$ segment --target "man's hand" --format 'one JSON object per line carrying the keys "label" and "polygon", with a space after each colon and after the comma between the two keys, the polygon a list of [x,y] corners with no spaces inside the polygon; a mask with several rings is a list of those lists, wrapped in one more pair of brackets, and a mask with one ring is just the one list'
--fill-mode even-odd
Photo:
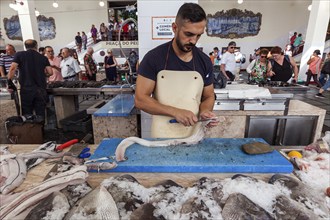
{"label": "man's hand", "polygon": [[184,125],[185,126],[192,126],[197,123],[198,119],[194,113],[188,110],[180,109],[178,109],[175,113],[175,117],[176,121]]}
{"label": "man's hand", "polygon": [[[208,119],[215,118],[216,116],[214,112],[210,111],[203,111],[205,112],[201,112],[200,115],[200,119]],[[213,120],[209,122],[207,126],[208,127],[214,127],[218,125],[220,121],[218,120]]]}

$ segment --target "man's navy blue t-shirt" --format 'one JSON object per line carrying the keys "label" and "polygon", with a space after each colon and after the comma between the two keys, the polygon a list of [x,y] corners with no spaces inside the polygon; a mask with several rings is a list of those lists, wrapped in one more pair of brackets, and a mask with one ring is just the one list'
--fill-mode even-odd
{"label": "man's navy blue t-shirt", "polygon": [[39,87],[40,88],[46,89],[46,85],[47,85],[46,81],[45,68],[46,66],[50,66],[50,64],[47,58],[36,51],[31,49],[28,49],[30,50],[17,52],[14,57],[13,62],[17,63],[18,64],[19,74],[19,82],[21,86],[22,89],[33,88]]}
{"label": "man's navy blue t-shirt", "polygon": [[170,46],[169,55],[168,60],[166,66],[166,70],[189,71],[194,71],[194,63],[195,65],[195,71],[199,72],[202,77],[204,82],[204,86],[207,86],[213,83],[214,79],[213,72],[213,66],[211,61],[209,57],[196,47],[193,48],[193,58],[191,61],[187,62],[182,61],[175,53],[172,46],[172,40],[155,48],[148,52],[144,57],[140,65],[137,73],[151,80],[157,81],[157,74],[162,70],[164,70],[168,51],[168,47]]}

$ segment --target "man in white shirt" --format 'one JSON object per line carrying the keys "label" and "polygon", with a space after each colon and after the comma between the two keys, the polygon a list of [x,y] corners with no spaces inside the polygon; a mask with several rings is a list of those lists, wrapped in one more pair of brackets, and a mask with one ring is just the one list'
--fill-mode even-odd
{"label": "man in white shirt", "polygon": [[235,58],[236,64],[235,76],[235,80],[239,80],[240,78],[240,72],[242,63],[243,55],[237,47],[234,51]]}
{"label": "man in white shirt", "polygon": [[65,81],[72,81],[77,80],[80,72],[81,72],[81,68],[80,68],[78,63],[71,55],[70,57],[70,52],[69,48],[63,48],[62,51],[62,55],[63,59],[60,66],[61,68],[61,72],[62,76]]}
{"label": "man in white shirt", "polygon": [[224,53],[221,59],[221,65],[220,69],[222,74],[228,79],[226,80],[234,81],[235,77],[236,69],[236,63],[234,51],[236,47],[236,43],[233,41],[231,41],[228,45],[227,51]]}

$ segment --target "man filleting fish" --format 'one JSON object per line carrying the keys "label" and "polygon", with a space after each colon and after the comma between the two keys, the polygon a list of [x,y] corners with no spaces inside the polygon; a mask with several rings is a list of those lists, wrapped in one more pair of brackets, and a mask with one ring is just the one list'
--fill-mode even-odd
{"label": "man filleting fish", "polygon": [[[202,52],[196,47],[196,43],[204,32],[207,23],[205,11],[197,4],[193,3],[185,3],[179,8],[175,21],[172,25],[172,29],[174,33],[174,39],[153,49],[146,54],[142,61],[138,71],[138,75],[136,84],[135,103],[136,107],[153,115],[151,134],[155,138],[183,138],[191,135],[194,125],[201,119],[210,119],[216,117],[212,111],[215,100],[213,82],[213,66],[208,56]],[[213,120],[207,125],[212,127],[218,124],[217,120]],[[174,119],[179,123],[170,123],[170,119]]]}

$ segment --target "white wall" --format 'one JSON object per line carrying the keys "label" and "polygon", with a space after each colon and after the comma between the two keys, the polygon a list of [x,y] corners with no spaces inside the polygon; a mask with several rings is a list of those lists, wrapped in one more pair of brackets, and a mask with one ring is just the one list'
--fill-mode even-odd
{"label": "white wall", "polygon": [[[282,1],[269,0],[265,1],[257,0],[244,0],[243,4],[239,5],[236,0],[200,0],[199,3],[205,10],[207,14],[212,14],[222,10],[228,10],[234,8],[251,10],[256,13],[260,12],[262,16],[261,30],[257,36],[234,39],[241,48],[242,52],[248,56],[256,48],[260,46],[272,46],[277,45],[283,47],[287,42],[289,38],[289,34],[295,31],[301,32],[305,38],[309,15],[307,8],[311,1],[304,0]],[[98,1],[84,0],[79,1],[75,0],[68,1],[64,0],[58,0],[59,7],[56,9],[51,6],[53,1],[47,0],[35,0],[35,5],[42,15],[54,17],[56,25],[56,38],[52,40],[42,41],[41,46],[51,45],[55,48],[56,52],[62,47],[74,40],[77,31],[82,31],[89,32],[91,24],[95,24],[98,29],[100,24],[107,21],[107,11],[106,6],[102,8],[98,5]],[[165,41],[151,41],[151,16],[163,16],[175,15],[178,9],[185,1],[163,0],[154,1],[148,0],[138,0],[139,22],[139,40],[140,56],[142,57],[148,50]],[[22,42],[9,40],[5,34],[3,23],[3,17],[8,17],[18,14],[7,5],[13,1],[5,0],[0,0],[1,27],[2,33],[5,39],[6,43],[10,43],[17,47],[17,51],[23,49]],[[199,42],[207,55],[216,46],[221,47],[226,46],[231,39],[222,39],[218,37],[208,37],[205,33],[201,38]]]}
{"label": "white wall", "polygon": [[[107,23],[108,19],[107,18],[108,15],[106,6],[102,7],[99,6],[99,1],[83,0],[57,0],[59,7],[57,8],[52,7],[53,0],[35,0],[35,5],[40,14],[48,17],[52,17],[55,19],[56,31],[56,35],[55,39],[42,41],[39,46],[45,46],[49,45],[54,47],[56,53],[63,47],[73,40],[77,32],[85,31],[86,35],[90,30],[92,24],[95,24],[97,30],[102,22]],[[8,4],[14,2],[7,0],[1,0],[0,3],[1,25],[1,30],[6,43],[13,44],[17,50],[23,50],[23,42],[16,40],[9,40],[5,33],[3,21],[5,17],[9,18],[13,15],[17,15],[17,12],[10,8]]]}
{"label": "white wall", "polygon": [[[238,4],[236,0],[228,1],[199,0],[199,4],[203,7],[207,14],[211,14],[213,15],[217,12],[223,10],[227,10],[235,8],[242,10],[248,10],[256,13],[260,12],[262,15],[262,21],[259,34],[256,36],[252,36],[236,39],[224,39],[217,37],[208,37],[205,33],[201,38],[199,42],[204,49],[204,52],[208,54],[216,46],[220,48],[222,47],[226,47],[231,40],[236,41],[237,45],[241,47],[241,52],[249,57],[249,54],[253,53],[254,49],[263,46],[279,46],[283,48],[289,41],[290,32],[292,34],[296,31],[303,34],[303,39],[306,35],[306,30],[309,17],[309,12],[307,8],[311,1],[296,1],[298,0],[290,1],[273,1],[269,0],[265,1],[257,0],[244,0],[244,4]],[[243,67],[244,68],[248,65],[248,61]]]}
{"label": "white wall", "polygon": [[[138,19],[139,41],[139,53],[140,59],[151,49],[170,40],[152,40],[152,16],[176,16],[178,10],[182,4],[187,1],[182,0],[176,1],[170,0],[166,1],[162,1],[138,0]],[[192,0],[188,2],[193,2],[197,3],[197,0]]]}

